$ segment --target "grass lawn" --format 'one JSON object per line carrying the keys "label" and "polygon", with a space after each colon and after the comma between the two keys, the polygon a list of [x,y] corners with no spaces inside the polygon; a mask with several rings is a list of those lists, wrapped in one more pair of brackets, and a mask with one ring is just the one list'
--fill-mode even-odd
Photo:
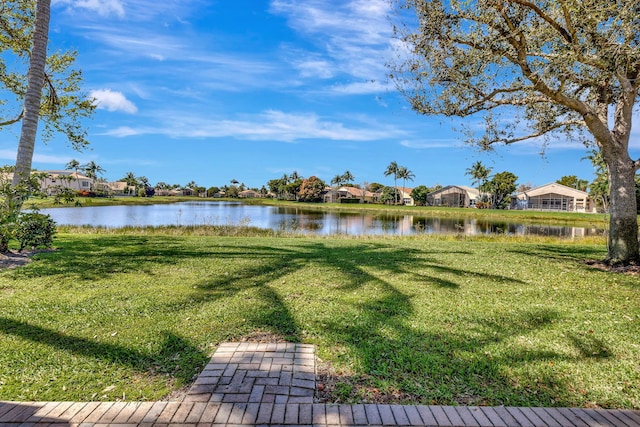
{"label": "grass lawn", "polygon": [[581,262],[606,256],[603,244],[499,238],[409,237],[386,238],[231,236],[195,235],[177,229],[108,231],[86,229],[61,233],[55,243],[59,251],[37,255],[35,262],[17,269],[0,271],[0,400],[156,400],[188,384],[198,374],[219,343],[264,334],[317,345],[323,371],[337,377],[330,385],[333,398],[342,402],[390,400],[405,403],[607,407],[640,409],[640,277],[599,271]]}

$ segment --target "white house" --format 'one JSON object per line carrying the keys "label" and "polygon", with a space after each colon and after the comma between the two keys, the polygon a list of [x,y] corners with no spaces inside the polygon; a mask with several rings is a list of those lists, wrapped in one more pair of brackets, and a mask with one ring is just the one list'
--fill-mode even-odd
{"label": "white house", "polygon": [[595,204],[591,203],[587,192],[571,188],[558,183],[551,183],[528,190],[517,194],[516,209],[546,210],[553,211],[580,212],[595,212]]}

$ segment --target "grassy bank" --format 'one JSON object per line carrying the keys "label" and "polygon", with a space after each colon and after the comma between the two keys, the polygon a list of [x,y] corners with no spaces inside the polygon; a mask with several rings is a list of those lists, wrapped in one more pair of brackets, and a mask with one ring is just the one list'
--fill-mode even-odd
{"label": "grassy bank", "polygon": [[425,403],[640,408],[640,305],[638,276],[599,272],[581,261],[605,257],[603,244],[542,240],[533,242],[507,236],[477,239],[460,236],[347,238],[332,237],[212,236],[197,230],[170,228],[158,229],[99,230],[67,229],[55,240],[59,251],[39,254],[34,262],[18,269],[0,271],[0,400],[114,400],[159,399],[192,381],[220,342],[265,335],[317,345],[323,372],[337,377],[331,384],[333,398],[343,402],[388,400]]}
{"label": "grassy bank", "polygon": [[64,207],[87,206],[106,206],[129,205],[141,205],[164,204],[191,201],[198,201],[203,199],[192,197],[161,196],[153,197],[138,197],[129,196],[125,197],[77,197],[74,201],[78,203],[68,203],[54,204],[54,197],[48,197],[42,198],[36,197],[28,199],[24,205],[25,209],[37,208],[39,209]]}

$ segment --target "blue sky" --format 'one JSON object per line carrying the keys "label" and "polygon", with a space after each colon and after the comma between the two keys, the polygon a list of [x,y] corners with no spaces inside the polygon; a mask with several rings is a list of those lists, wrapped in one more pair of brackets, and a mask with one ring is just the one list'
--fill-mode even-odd
{"label": "blue sky", "polygon": [[[525,142],[497,149],[495,153],[481,153],[463,143],[463,135],[451,130],[457,122],[449,119],[416,115],[387,80],[385,64],[394,56],[388,0],[53,0],[49,48],[78,50],[77,66],[83,70],[85,89],[99,104],[94,118],[87,122],[91,149],[79,153],[72,150],[61,135],[47,144],[37,143],[33,167],[40,169],[62,169],[72,157],[83,163],[93,160],[105,169],[107,180],[117,180],[129,171],[146,176],[153,185],[159,181],[184,185],[193,179],[200,186],[224,185],[234,178],[251,187],[260,187],[267,181],[295,171],[306,177],[315,175],[327,181],[349,169],[358,182],[393,182],[382,174],[392,160],[411,169],[417,178],[406,186],[446,184],[470,185],[464,171],[479,159],[495,172],[510,171],[517,175],[521,184],[541,185],[571,174],[591,181],[594,172],[582,145],[565,141],[551,142],[543,159],[540,144]],[[14,163],[19,126],[0,132],[0,162]],[[639,151],[637,132],[634,140],[636,157]]]}

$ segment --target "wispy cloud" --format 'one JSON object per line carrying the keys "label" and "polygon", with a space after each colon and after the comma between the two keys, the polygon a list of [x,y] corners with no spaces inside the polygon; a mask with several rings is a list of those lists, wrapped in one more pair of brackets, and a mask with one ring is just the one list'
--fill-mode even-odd
{"label": "wispy cloud", "polygon": [[[333,74],[342,73],[363,81],[374,80],[383,80],[386,73],[385,63],[391,52],[391,26],[387,19],[390,9],[389,1],[383,0],[356,0],[346,1],[338,4],[321,0],[272,0],[270,9],[272,13],[286,16],[291,27],[315,42],[316,51],[308,54],[316,58],[320,55],[325,57],[323,64],[330,64],[334,67]],[[370,90],[371,94],[379,91],[379,86],[361,86]],[[298,67],[303,74],[307,69]]]}
{"label": "wispy cloud", "polygon": [[464,145],[462,141],[457,139],[415,139],[411,140],[404,140],[400,141],[400,145],[409,148],[419,149],[446,148],[450,148],[459,147]]}
{"label": "wispy cloud", "polygon": [[121,137],[150,134],[160,134],[174,138],[185,138],[230,137],[248,140],[266,140],[286,142],[295,142],[300,140],[317,139],[349,141],[371,141],[389,138],[399,138],[406,137],[406,132],[401,129],[387,125],[372,126],[368,123],[354,123],[347,125],[338,121],[325,119],[313,113],[287,113],[275,110],[269,110],[253,116],[246,116],[236,119],[212,119],[190,115],[185,115],[181,117],[173,117],[173,122],[171,126],[136,127],[124,126],[102,133],[106,135]]}
{"label": "wispy cloud", "polygon": [[102,16],[115,15],[119,17],[125,17],[125,7],[122,1],[118,0],[53,0],[52,5],[63,5],[72,8],[88,9],[89,10],[97,13]]}
{"label": "wispy cloud", "polygon": [[387,92],[390,88],[388,86],[372,79],[371,81],[356,82],[352,83],[344,84],[338,84],[331,86],[330,91],[333,93],[343,95],[355,95]]}
{"label": "wispy cloud", "polygon": [[94,102],[98,109],[105,109],[112,112],[116,111],[120,111],[132,114],[136,113],[138,110],[134,103],[128,100],[122,92],[113,91],[109,89],[101,89],[99,90],[94,90],[90,92],[90,97],[94,98]]}
{"label": "wispy cloud", "polygon": [[[71,159],[68,157],[50,155],[46,155],[34,153],[33,158],[33,163],[59,164],[66,164]],[[0,159],[5,160],[11,160],[11,165],[15,162],[17,154],[16,150],[2,149],[0,152]]]}

